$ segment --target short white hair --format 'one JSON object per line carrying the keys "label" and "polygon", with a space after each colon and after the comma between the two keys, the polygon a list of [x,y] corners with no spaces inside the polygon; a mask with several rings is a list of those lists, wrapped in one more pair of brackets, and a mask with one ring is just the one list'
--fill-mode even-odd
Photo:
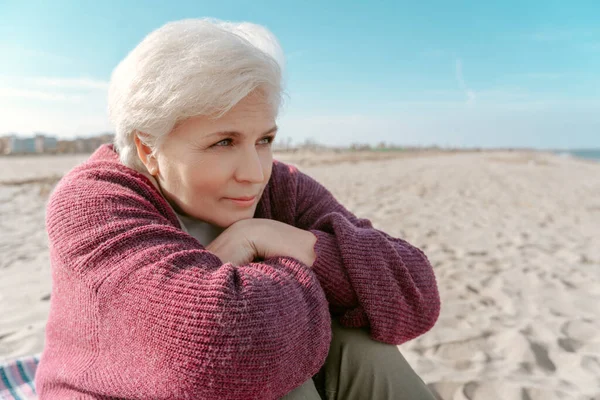
{"label": "short white hair", "polygon": [[204,115],[218,118],[256,89],[264,93],[277,114],[281,105],[283,92],[282,75],[284,64],[283,52],[275,36],[262,26],[246,22],[235,23],[209,19],[188,19],[168,23],[150,34],[122,60],[112,73],[108,94],[108,112],[115,129],[115,147],[123,164],[140,171],[146,170],[138,156],[134,139],[136,135],[155,152],[169,132],[180,122],[191,117]]}

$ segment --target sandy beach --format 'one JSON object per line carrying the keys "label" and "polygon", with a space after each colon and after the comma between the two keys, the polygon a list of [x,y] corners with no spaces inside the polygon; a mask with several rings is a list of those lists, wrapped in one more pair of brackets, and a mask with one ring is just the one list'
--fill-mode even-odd
{"label": "sandy beach", "polygon": [[[503,400],[600,399],[600,163],[536,152],[475,152],[471,153],[284,153],[276,158],[295,164],[329,188],[340,202],[360,217],[370,218],[377,228],[405,239],[424,250],[434,266],[442,299],[442,311],[436,326],[426,334],[399,347],[422,379],[444,400]],[[51,278],[44,220],[46,199],[59,177],[88,156],[0,157],[0,358],[0,362],[43,350],[44,330],[50,303]]]}

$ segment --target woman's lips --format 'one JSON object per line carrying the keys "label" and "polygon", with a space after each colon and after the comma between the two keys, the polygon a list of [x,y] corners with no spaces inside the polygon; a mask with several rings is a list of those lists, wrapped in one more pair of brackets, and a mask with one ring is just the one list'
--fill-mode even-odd
{"label": "woman's lips", "polygon": [[234,204],[241,207],[247,207],[252,206],[255,202],[257,196],[250,196],[248,197],[230,198],[226,198],[224,199],[228,200]]}

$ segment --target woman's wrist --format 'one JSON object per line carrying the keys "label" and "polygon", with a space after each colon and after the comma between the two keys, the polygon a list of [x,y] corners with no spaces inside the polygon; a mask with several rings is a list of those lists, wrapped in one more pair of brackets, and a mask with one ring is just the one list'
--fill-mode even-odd
{"label": "woman's wrist", "polygon": [[298,259],[308,266],[312,267],[316,259],[315,246],[317,239],[316,235],[309,231],[302,230],[298,228],[294,228],[299,231],[303,238],[299,244],[298,250],[302,252],[301,256],[305,259]]}

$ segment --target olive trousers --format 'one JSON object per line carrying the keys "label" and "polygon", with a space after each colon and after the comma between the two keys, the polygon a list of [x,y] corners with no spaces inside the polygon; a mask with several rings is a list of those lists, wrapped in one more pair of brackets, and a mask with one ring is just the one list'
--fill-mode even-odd
{"label": "olive trousers", "polygon": [[283,400],[370,400],[437,400],[423,381],[410,366],[400,352],[397,346],[374,341],[369,336],[367,329],[345,328],[335,318],[332,322],[332,340],[329,352],[324,365],[318,374],[284,396]]}

